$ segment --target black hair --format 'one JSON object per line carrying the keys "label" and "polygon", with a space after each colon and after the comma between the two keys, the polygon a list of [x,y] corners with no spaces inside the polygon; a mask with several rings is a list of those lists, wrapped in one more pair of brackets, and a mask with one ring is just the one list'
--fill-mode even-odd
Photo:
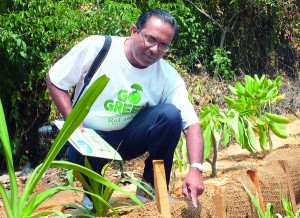
{"label": "black hair", "polygon": [[136,25],[138,31],[140,31],[146,24],[150,18],[154,16],[158,18],[162,21],[169,23],[174,30],[174,33],[173,42],[177,42],[176,41],[178,37],[178,25],[176,19],[168,12],[162,9],[152,9],[142,13],[138,18],[138,19],[135,25]]}

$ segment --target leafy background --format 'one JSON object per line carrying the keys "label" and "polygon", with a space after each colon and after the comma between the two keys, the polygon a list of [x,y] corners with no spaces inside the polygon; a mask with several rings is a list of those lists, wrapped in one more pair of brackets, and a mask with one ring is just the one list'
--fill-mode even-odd
{"label": "leafy background", "polygon": [[[135,0],[109,1],[65,0],[61,1],[47,0],[9,0],[0,2],[0,96],[6,116],[15,161],[21,165],[29,159],[35,165],[42,160],[40,141],[37,133],[37,129],[57,116],[47,92],[44,78],[51,65],[70,50],[77,42],[92,34],[101,34],[126,36],[140,13],[145,10],[152,8],[162,8],[171,12],[178,20],[180,32],[179,40],[166,55],[166,59],[180,71],[191,87],[200,86],[204,89],[213,89],[212,86],[203,86],[200,78],[207,78],[206,83],[212,85],[209,81],[235,81],[242,75],[267,74],[269,78],[274,78],[278,75],[284,75],[291,80],[299,81],[300,31],[299,1],[295,0],[287,1],[266,0],[224,1],[190,1],[186,0],[168,1],[141,1]],[[194,90],[190,89],[195,104],[202,107],[211,103],[214,99],[199,102],[200,97],[206,98]],[[217,91],[212,95],[218,95]],[[0,163],[0,169],[4,165]]]}

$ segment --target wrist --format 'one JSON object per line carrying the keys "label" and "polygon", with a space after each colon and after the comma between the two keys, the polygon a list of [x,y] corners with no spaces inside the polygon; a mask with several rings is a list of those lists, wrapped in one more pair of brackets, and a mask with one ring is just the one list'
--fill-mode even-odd
{"label": "wrist", "polygon": [[200,163],[191,163],[190,166],[190,168],[194,168],[198,169],[202,174],[203,170],[203,165]]}

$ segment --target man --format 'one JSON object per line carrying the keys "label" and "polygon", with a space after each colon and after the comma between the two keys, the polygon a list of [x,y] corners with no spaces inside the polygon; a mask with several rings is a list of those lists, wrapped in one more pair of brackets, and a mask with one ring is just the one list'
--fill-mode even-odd
{"label": "man", "polygon": [[[203,149],[203,138],[198,118],[188,98],[188,94],[183,81],[175,69],[162,59],[173,41],[177,39],[178,31],[177,23],[172,15],[163,10],[158,9],[144,12],[138,19],[135,25],[131,27],[129,38],[112,36],[112,44],[105,59],[95,74],[90,84],[103,74],[110,78],[109,83],[90,109],[89,113],[79,128],[86,127],[93,129],[119,152],[124,160],[134,159],[148,151],[149,155],[145,162],[143,179],[153,186],[154,182],[152,160],[164,160],[167,183],[169,183],[174,151],[180,137],[181,130],[185,133],[191,167],[183,183],[183,196],[191,198],[195,207],[197,206],[197,198],[204,190],[202,173]],[[76,85],[75,100],[83,85],[83,80],[90,66],[104,43],[104,36],[90,36],[79,43],[65,56],[52,67],[46,78],[47,83],[50,94],[60,113],[66,118],[72,109],[72,104],[67,90]],[[70,145],[67,152],[69,160],[83,165],[84,157]],[[107,160],[99,159],[90,157],[89,160],[95,171],[100,172]]]}

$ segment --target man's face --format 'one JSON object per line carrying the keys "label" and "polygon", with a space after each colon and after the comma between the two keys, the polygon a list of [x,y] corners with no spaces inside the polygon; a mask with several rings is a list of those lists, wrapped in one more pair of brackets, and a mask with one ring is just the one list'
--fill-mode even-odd
{"label": "man's face", "polygon": [[169,23],[162,21],[156,17],[151,17],[146,24],[143,29],[138,32],[136,26],[131,27],[131,39],[132,39],[129,50],[130,48],[129,62],[134,66],[138,68],[145,68],[159,60],[166,52],[171,43],[174,36],[174,30]]}

